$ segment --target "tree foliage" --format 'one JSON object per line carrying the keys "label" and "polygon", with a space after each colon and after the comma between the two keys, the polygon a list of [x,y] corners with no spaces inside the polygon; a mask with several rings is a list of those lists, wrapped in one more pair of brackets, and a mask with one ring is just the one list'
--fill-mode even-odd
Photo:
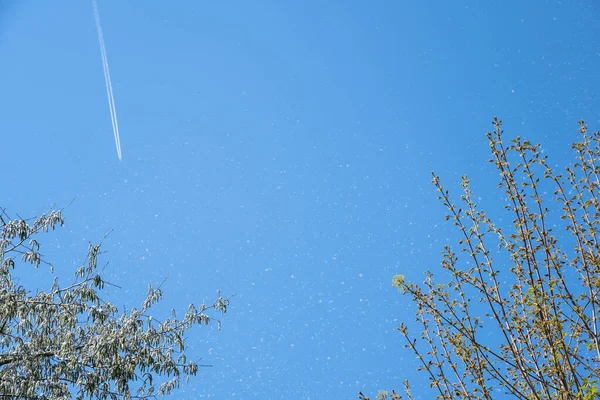
{"label": "tree foliage", "polygon": [[[590,134],[584,122],[579,122],[580,140],[572,145],[577,160],[562,173],[557,172],[539,146],[518,137],[505,144],[500,120],[494,118],[494,131],[487,134],[493,163],[500,174],[499,186],[505,193],[507,215],[511,216],[511,223],[498,226],[476,205],[466,176],[462,177],[460,202],[453,201],[434,173],[433,182],[448,213],[447,217],[461,234],[459,256],[448,245],[444,248],[441,265],[448,274],[449,281],[438,284],[429,271],[422,285],[407,281],[404,275],[394,276],[393,283],[402,293],[411,297],[416,307],[416,322],[423,330],[415,337],[404,322],[399,328],[408,348],[414,353],[440,399],[489,399],[510,397],[517,399],[594,399],[599,397],[600,361],[599,313],[600,307],[600,132]],[[380,392],[378,399],[401,398],[400,394]],[[412,399],[409,389],[404,395]]]}
{"label": "tree foliage", "polygon": [[38,291],[34,294],[19,284],[13,275],[15,269],[27,263],[36,267],[46,263],[40,251],[39,234],[63,225],[62,210],[48,212],[34,220],[12,219],[2,210],[0,220],[0,398],[7,399],[104,399],[150,398],[171,393],[179,385],[181,380],[197,373],[199,365],[186,358],[185,333],[194,325],[206,325],[213,320],[209,311],[225,313],[230,301],[220,296],[210,305],[190,306],[182,318],[177,318],[173,310],[170,317],[161,322],[150,314],[151,306],[162,299],[161,289],[148,286],[148,294],[139,308],[121,312],[111,303],[100,298],[99,293],[106,284],[97,271],[101,244],[89,246],[85,264],[76,270],[73,282],[66,286],[60,285],[57,277],[48,291]]}

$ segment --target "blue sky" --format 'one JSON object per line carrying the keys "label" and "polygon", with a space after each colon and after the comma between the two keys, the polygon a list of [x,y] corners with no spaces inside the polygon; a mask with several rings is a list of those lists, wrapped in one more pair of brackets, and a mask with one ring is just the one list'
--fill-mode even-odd
{"label": "blue sky", "polygon": [[[0,98],[4,186],[0,205],[11,213],[29,217],[77,199],[66,211],[67,227],[39,239],[60,276],[68,277],[85,255],[87,244],[112,231],[105,244],[106,278],[123,287],[106,293],[115,303],[130,308],[142,301],[147,282],[160,283],[166,276],[164,309],[185,309],[190,302],[210,301],[219,289],[225,295],[236,294],[221,330],[197,329],[189,335],[190,353],[214,366],[203,370],[174,397],[184,399],[302,399],[355,398],[359,390],[374,394],[378,388],[400,388],[403,379],[411,378],[415,393],[427,398],[427,378],[415,372],[416,363],[395,330],[401,321],[412,321],[412,307],[390,284],[396,272],[421,281],[425,269],[438,270],[442,245],[455,242],[457,235],[443,220],[444,211],[429,180],[434,169],[449,189],[457,190],[460,175],[468,173],[483,207],[501,209],[485,136],[494,114],[504,120],[507,136],[521,135],[542,144],[557,166],[570,161],[569,145],[577,138],[577,121],[584,118],[593,130],[599,130],[600,7],[593,1],[484,2],[480,1],[338,1],[178,2],[98,0],[119,120],[123,161],[118,161],[111,127],[91,1],[0,1]],[[42,269],[33,274],[34,283],[51,284],[50,274]]]}

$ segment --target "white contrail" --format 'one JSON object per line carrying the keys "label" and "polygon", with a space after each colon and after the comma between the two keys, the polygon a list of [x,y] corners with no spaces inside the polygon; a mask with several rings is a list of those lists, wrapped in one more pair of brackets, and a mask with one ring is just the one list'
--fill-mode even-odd
{"label": "white contrail", "polygon": [[106,87],[108,100],[112,126],[113,130],[117,153],[119,160],[123,159],[122,158],[118,122],[116,112],[115,103],[107,58],[100,19],[96,0],[92,0],[92,3],[94,11],[95,20],[100,47],[103,67]]}

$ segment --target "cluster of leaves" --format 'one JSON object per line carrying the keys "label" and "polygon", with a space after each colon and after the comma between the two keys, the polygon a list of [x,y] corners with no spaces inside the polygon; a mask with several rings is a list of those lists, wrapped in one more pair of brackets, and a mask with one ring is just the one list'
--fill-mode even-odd
{"label": "cluster of leaves", "polygon": [[90,245],[85,264],[76,270],[74,280],[69,286],[60,286],[56,277],[50,289],[33,294],[17,283],[12,274],[16,264],[29,263],[37,267],[44,262],[36,236],[63,224],[62,210],[50,212],[32,221],[10,218],[4,211],[0,218],[0,397],[4,399],[106,399],[151,398],[169,393],[179,386],[181,379],[197,374],[199,364],[187,360],[185,353],[185,334],[192,326],[208,324],[213,319],[207,312],[226,313],[230,300],[220,296],[210,305],[190,306],[183,317],[178,319],[173,311],[170,317],[161,322],[149,315],[150,307],[162,299],[161,289],[149,285],[147,295],[140,308],[120,313],[114,305],[100,298],[98,292],[104,288],[105,282],[98,273],[97,266],[101,245]]}
{"label": "cluster of leaves", "polygon": [[[380,390],[376,396],[376,400],[398,400],[402,398],[402,396],[394,391],[393,389],[391,393],[389,392],[384,390]],[[359,392],[359,400],[370,400],[370,398],[366,396],[361,392]],[[407,382],[405,382],[405,392],[410,395],[410,389],[407,385],[406,387]]]}
{"label": "cluster of leaves", "polygon": [[[468,258],[459,266],[458,257],[449,246],[444,247],[442,265],[451,278],[448,283],[437,284],[429,271],[422,286],[408,281],[403,275],[394,276],[393,285],[410,297],[417,307],[416,322],[424,328],[418,338],[413,337],[404,323],[399,328],[409,348],[415,353],[439,399],[492,399],[497,396],[519,399],[598,399],[600,344],[598,313],[600,309],[600,132],[589,134],[585,122],[579,121],[581,139],[572,146],[576,153],[576,163],[567,167],[564,175],[555,172],[540,147],[518,137],[505,144],[500,120],[494,118],[495,131],[487,133],[494,164],[500,174],[499,186],[506,194],[508,212],[512,217],[512,224],[500,229],[474,201],[467,176],[462,177],[461,207],[456,206],[434,173],[433,180],[441,201],[449,211],[447,218],[461,231],[460,252]],[[402,398],[394,392],[380,394],[381,399]],[[490,238],[498,244],[498,250],[492,251],[489,246]]]}

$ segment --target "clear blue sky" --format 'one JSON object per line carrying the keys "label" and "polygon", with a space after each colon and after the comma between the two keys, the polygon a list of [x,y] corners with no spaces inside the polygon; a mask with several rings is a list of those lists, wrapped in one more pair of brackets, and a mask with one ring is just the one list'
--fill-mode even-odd
{"label": "clear blue sky", "polygon": [[[210,365],[173,397],[180,399],[352,399],[359,390],[373,394],[380,388],[400,388],[403,378],[411,378],[415,393],[429,399],[426,376],[415,373],[416,363],[395,329],[401,321],[413,321],[412,310],[390,282],[397,272],[419,281],[425,269],[439,270],[440,249],[458,237],[443,221],[444,211],[430,182],[430,170],[436,170],[450,189],[456,190],[460,174],[468,173],[484,206],[500,208],[485,135],[495,114],[504,120],[507,136],[521,135],[542,144],[556,165],[569,161],[569,144],[577,138],[577,120],[585,119],[593,130],[600,130],[600,6],[594,1],[294,1],[128,1],[98,0],[120,126],[123,161],[117,159],[108,109],[99,48],[90,1],[0,1],[0,119],[3,183],[0,205],[13,214],[29,217],[78,198],[66,212],[67,227],[39,239],[58,274],[66,280],[85,255],[87,245],[113,230],[105,244],[106,278],[124,287],[106,294],[117,304],[131,309],[142,300],[149,282],[158,284],[168,275],[162,311],[213,298],[219,288],[224,295],[236,294],[221,330],[197,329],[189,335],[190,353]],[[50,275],[43,267],[33,278],[41,286],[52,283]]]}

